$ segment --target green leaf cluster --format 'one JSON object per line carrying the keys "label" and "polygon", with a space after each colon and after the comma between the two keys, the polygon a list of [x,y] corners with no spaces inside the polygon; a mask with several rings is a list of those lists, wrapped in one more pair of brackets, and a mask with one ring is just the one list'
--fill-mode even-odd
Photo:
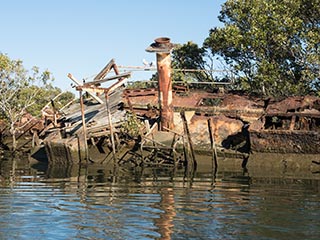
{"label": "green leaf cluster", "polygon": [[[182,45],[178,45],[173,49],[172,54],[172,66],[173,70],[172,79],[173,83],[178,83],[176,82],[187,84],[191,82],[211,82],[215,81],[213,76],[211,70],[213,70],[213,64],[212,57],[208,53],[207,49],[203,47],[199,47],[195,42],[190,41]],[[189,71],[194,70],[196,71]]]}
{"label": "green leaf cluster", "polygon": [[[13,148],[15,148],[15,141],[14,137],[20,126],[19,123],[24,115],[28,113],[34,116],[39,116],[42,108],[47,104],[50,99],[61,92],[61,90],[52,86],[52,81],[54,80],[51,74],[48,70],[41,72],[38,67],[34,67],[29,71],[25,69],[21,60],[12,60],[7,55],[0,53],[0,117],[7,122],[8,126],[13,137]],[[71,97],[72,93],[66,93],[65,101]]]}
{"label": "green leaf cluster", "polygon": [[56,109],[61,107],[74,98],[74,94],[70,92],[61,93],[61,89],[52,86],[53,78],[48,70],[41,72],[38,67],[33,67],[30,72],[25,69],[21,60],[11,60],[6,54],[0,54],[0,83],[1,87],[0,92],[0,112],[2,117],[10,121],[18,121],[21,114],[28,113],[34,116],[39,116],[42,108],[52,99],[59,94],[61,95],[56,103]]}
{"label": "green leaf cluster", "polygon": [[131,138],[136,138],[141,135],[142,129],[143,131],[144,126],[143,122],[142,122],[138,119],[136,115],[130,112],[127,112],[126,115],[126,120],[121,126],[121,133]]}
{"label": "green leaf cluster", "polygon": [[227,0],[222,6],[219,19],[224,25],[221,29],[217,27],[210,30],[209,36],[204,43],[204,47],[211,51],[212,55],[220,56],[230,67],[230,68],[237,77],[236,87],[240,89],[272,96],[303,95],[314,92],[319,94],[320,86],[319,82],[320,50],[320,0]]}

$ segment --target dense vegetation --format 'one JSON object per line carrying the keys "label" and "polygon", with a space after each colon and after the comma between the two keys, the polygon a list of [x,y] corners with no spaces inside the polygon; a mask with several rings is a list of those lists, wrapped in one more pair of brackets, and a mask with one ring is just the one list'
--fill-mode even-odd
{"label": "dense vegetation", "polygon": [[[202,48],[190,42],[176,48],[173,52],[173,66],[179,68],[212,69],[214,62],[220,62],[222,67],[235,77],[232,88],[269,96],[303,95],[312,93],[320,95],[320,8],[320,0],[227,0],[222,6],[218,19],[223,23],[223,27],[216,27],[210,30],[209,36],[205,39]],[[189,72],[174,74],[174,79],[192,79],[198,81],[214,81],[221,80],[221,78],[215,78],[212,72]],[[226,74],[225,79],[230,79],[230,74]]]}
{"label": "dense vegetation", "polygon": [[[49,71],[40,72],[38,67],[33,67],[30,72],[25,69],[21,60],[13,60],[4,54],[0,54],[0,119],[5,122],[13,138],[13,148],[16,148],[16,142],[15,135],[21,126],[18,124],[26,113],[30,114],[36,117],[41,116],[41,110],[54,97],[61,93],[60,89],[52,86],[53,79]],[[61,106],[74,98],[73,94],[69,92],[61,94],[59,99]]]}

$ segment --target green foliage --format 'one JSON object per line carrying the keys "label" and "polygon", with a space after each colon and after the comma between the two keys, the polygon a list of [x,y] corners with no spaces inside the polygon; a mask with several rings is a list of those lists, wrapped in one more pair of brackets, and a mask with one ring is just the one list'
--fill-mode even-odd
{"label": "green foliage", "polygon": [[222,23],[224,23],[224,27],[211,29],[209,37],[205,40],[204,45],[207,48],[215,55],[221,56],[230,67],[237,77],[236,86],[240,89],[274,96],[297,95],[306,94],[320,90],[319,77],[320,55],[320,0],[240,0],[228,0],[222,6],[219,18]]}
{"label": "green foliage", "polygon": [[[2,119],[6,120],[13,138],[13,148],[15,149],[16,146],[15,135],[19,129],[23,127],[20,122],[22,118],[26,113],[30,113],[34,116],[39,116],[41,110],[53,96],[61,92],[60,89],[52,87],[51,83],[53,80],[49,71],[40,72],[39,67],[33,67],[30,72],[25,69],[21,60],[12,60],[6,55],[0,53],[0,115]],[[70,98],[69,94],[67,98]]]}
{"label": "green foliage", "polygon": [[[210,71],[204,71],[205,69],[212,70],[213,66],[211,59],[208,53],[204,47],[200,47],[196,44],[190,41],[185,44],[179,45],[173,50],[172,55],[172,59],[173,77],[172,75],[173,82],[182,82],[186,83],[191,82],[209,82],[214,81],[212,75]],[[193,70],[200,70],[198,71],[187,71],[192,69]]]}
{"label": "green foliage", "polygon": [[[51,85],[47,85],[46,88],[42,88],[37,86],[33,86],[26,88],[25,88],[21,91],[20,95],[24,96],[28,96],[29,94],[33,92],[37,92],[37,94],[34,98],[34,104],[30,106],[26,109],[27,112],[34,116],[41,116],[41,111],[45,105],[50,105],[50,107],[55,107],[58,110],[64,106],[69,102],[75,98],[73,97],[75,97],[73,93],[67,91],[62,93],[60,89]],[[51,101],[51,100],[55,99],[54,100],[53,102],[54,106],[52,106]],[[58,96],[57,100],[54,98]]]}
{"label": "green foliage", "polygon": [[153,75],[151,79],[149,80],[151,81],[139,81],[131,82],[130,85],[127,86],[128,89],[146,88],[157,88],[157,77],[156,79]]}
{"label": "green foliage", "polygon": [[127,111],[126,120],[122,125],[121,128],[121,132],[125,135],[130,136],[128,137],[134,138],[138,137],[141,133],[141,132],[144,127],[143,123],[139,120],[135,114],[128,112]]}
{"label": "green foliage", "polygon": [[50,85],[50,81],[52,80],[50,72],[46,71],[40,73],[38,67],[33,67],[30,74],[23,66],[21,60],[12,60],[6,55],[0,53],[0,83],[1,87],[0,92],[0,110],[2,114],[5,118],[11,122],[17,122],[21,116],[25,113],[27,109],[36,103],[36,98],[42,89]]}
{"label": "green foliage", "polygon": [[66,91],[67,92],[63,92],[60,96],[55,102],[56,104],[56,108],[60,109],[61,108],[68,104],[70,101],[74,100],[75,96],[72,92]]}
{"label": "green foliage", "polygon": [[[218,69],[214,69],[214,64],[218,63],[213,56],[211,51],[204,47],[200,47],[196,44],[190,41],[185,44],[175,47],[172,53],[172,66],[173,70],[172,79],[173,84],[178,83],[178,84],[187,85],[191,88],[206,89],[212,89],[216,88],[216,85],[209,84],[207,83],[220,82],[227,82],[231,81],[232,77],[227,69],[223,66]],[[192,82],[193,84],[189,84]]]}

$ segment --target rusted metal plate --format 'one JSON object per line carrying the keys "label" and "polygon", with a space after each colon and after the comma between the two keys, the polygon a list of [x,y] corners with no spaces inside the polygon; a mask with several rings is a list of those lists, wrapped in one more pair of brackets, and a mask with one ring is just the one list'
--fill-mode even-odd
{"label": "rusted metal plate", "polygon": [[267,113],[277,113],[296,112],[300,112],[306,109],[315,109],[320,110],[320,100],[318,97],[312,96],[297,96],[295,97],[289,97],[281,101],[275,102],[271,102],[268,106],[266,110]]}
{"label": "rusted metal plate", "polygon": [[251,147],[252,151],[261,152],[267,152],[290,153],[301,153],[306,154],[308,153],[313,154],[320,153],[320,133],[312,131],[297,131],[263,130],[258,131],[250,131],[250,135]]}

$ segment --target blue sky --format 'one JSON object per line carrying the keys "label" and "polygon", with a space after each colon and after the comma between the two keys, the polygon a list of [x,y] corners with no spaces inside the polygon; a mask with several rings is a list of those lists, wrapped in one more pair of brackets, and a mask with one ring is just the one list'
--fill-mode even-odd
{"label": "blue sky", "polygon": [[[12,59],[21,59],[27,69],[37,65],[42,70],[48,69],[55,77],[54,85],[62,89],[71,91],[71,81],[66,77],[69,72],[79,79],[86,78],[98,73],[110,59],[115,58],[117,65],[132,66],[143,66],[142,59],[149,61],[155,61],[155,54],[149,53],[144,50],[157,37],[170,37],[173,43],[184,43],[191,41],[201,45],[208,34],[210,29],[221,25],[217,17],[225,0],[202,0],[198,1],[174,0],[149,1],[145,0],[115,0],[111,1],[105,0],[27,0],[2,0],[0,19],[1,25],[0,52],[7,54]],[[137,80],[149,77],[145,73],[133,72],[131,80]]]}

